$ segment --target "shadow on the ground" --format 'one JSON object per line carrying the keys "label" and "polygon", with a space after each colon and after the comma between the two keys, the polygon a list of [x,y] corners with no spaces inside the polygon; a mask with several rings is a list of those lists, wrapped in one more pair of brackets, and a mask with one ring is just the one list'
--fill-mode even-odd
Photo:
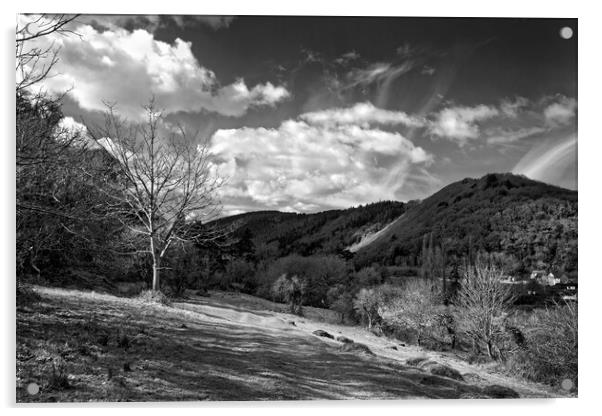
{"label": "shadow on the ground", "polygon": [[[185,400],[283,400],[332,399],[458,398],[463,394],[480,392],[480,387],[442,377],[434,376],[385,358],[341,353],[335,343],[323,341],[297,331],[247,325],[224,321],[219,313],[202,315],[167,307],[145,306],[123,299],[110,300],[88,296],[73,296],[42,293],[43,302],[36,306],[19,309],[17,316],[17,401],[82,401],[97,400],[162,401]],[[57,367],[67,374],[70,388],[55,388],[47,385],[53,371],[58,372]],[[253,314],[258,321],[273,315],[238,307],[236,313]],[[43,387],[38,395],[28,395],[25,388],[32,381]],[[217,311],[231,309],[213,301],[201,301]],[[132,371],[123,371],[126,362]]]}

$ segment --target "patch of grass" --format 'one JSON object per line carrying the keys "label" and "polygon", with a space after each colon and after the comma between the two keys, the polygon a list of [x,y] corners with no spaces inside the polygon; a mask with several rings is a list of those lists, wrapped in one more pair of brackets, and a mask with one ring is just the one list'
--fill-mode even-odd
{"label": "patch of grass", "polygon": [[71,388],[71,386],[69,382],[68,375],[63,364],[59,362],[56,366],[53,362],[52,368],[52,372],[48,380],[47,387],[51,390],[63,390]]}
{"label": "patch of grass", "polygon": [[41,301],[41,297],[29,286],[25,284],[19,283],[18,282],[16,290],[16,304],[19,306],[25,306],[33,304]]}
{"label": "patch of grass", "polygon": [[128,336],[125,332],[120,332],[117,342],[117,346],[126,350],[130,347],[130,340]]}
{"label": "patch of grass", "polygon": [[166,306],[171,306],[171,301],[168,296],[166,296],[163,292],[155,290],[145,290],[140,293],[137,298],[140,302],[152,304],[158,304]]}

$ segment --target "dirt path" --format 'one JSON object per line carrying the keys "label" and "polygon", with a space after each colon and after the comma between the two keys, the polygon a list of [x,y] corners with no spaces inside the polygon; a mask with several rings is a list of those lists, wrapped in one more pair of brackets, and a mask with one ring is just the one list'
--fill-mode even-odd
{"label": "dirt path", "polygon": [[[281,306],[251,297],[217,293],[208,298],[193,298],[184,303],[176,303],[169,307],[140,304],[134,300],[86,292],[44,288],[35,288],[43,300],[37,305],[19,309],[17,315],[17,400],[21,402],[40,401],[99,401],[249,400],[364,399],[449,398],[469,397],[481,394],[483,385],[493,383],[511,386],[524,397],[547,397],[558,394],[536,385],[518,384],[510,379],[482,374],[477,369],[460,365],[443,356],[435,358],[469,375],[467,382],[431,375],[417,368],[404,365],[403,359],[425,354],[413,348],[388,349],[391,343],[359,329],[294,317],[278,311]],[[319,327],[336,335],[341,334],[368,345],[377,355],[342,353],[338,342],[314,336],[310,333]],[[33,382],[42,387],[36,396],[26,393],[26,386]],[[51,375],[66,375],[68,387],[60,384],[61,378]],[[309,311],[308,315],[320,319],[316,311]]]}

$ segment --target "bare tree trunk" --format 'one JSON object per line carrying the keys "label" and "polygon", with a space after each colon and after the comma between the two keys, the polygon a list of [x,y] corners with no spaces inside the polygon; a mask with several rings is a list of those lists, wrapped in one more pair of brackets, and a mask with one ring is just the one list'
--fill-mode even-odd
{"label": "bare tree trunk", "polygon": [[153,275],[152,290],[154,291],[158,291],[160,287],[159,264],[158,259],[153,258]]}
{"label": "bare tree trunk", "polygon": [[493,342],[489,341],[487,343],[487,350],[488,354],[491,359],[495,359],[495,355],[493,349],[492,343]]}
{"label": "bare tree trunk", "polygon": [[152,235],[150,238],[150,246],[152,258],[152,291],[156,291],[160,290],[160,278],[159,274],[160,260],[160,256],[158,256],[156,252],[154,239]]}

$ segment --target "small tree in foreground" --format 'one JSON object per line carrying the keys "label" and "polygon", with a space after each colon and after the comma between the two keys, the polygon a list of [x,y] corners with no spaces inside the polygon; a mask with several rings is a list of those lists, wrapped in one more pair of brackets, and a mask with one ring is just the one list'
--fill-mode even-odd
{"label": "small tree in foreground", "polygon": [[369,329],[376,323],[379,318],[378,309],[382,302],[382,296],[380,292],[377,288],[362,288],[357,294],[353,302],[353,306],[359,316],[366,321]]}
{"label": "small tree in foreground", "polygon": [[273,283],[272,290],[273,294],[276,299],[282,300],[290,304],[290,312],[297,315],[302,315],[302,305],[307,289],[307,284],[305,280],[295,275],[290,278],[287,274],[283,274]]}
{"label": "small tree in foreground", "polygon": [[504,326],[504,321],[513,302],[513,297],[510,288],[502,283],[503,272],[494,266],[477,265],[466,268],[456,300],[456,317],[461,331],[472,341],[474,346],[478,348],[485,347],[490,358],[503,358],[503,354],[499,347],[505,333]]}
{"label": "small tree in foreground", "polygon": [[[152,290],[160,290],[160,272],[163,258],[174,241],[218,240],[221,236],[219,232],[209,232],[203,227],[190,227],[191,222],[204,223],[218,212],[219,204],[214,195],[223,182],[209,167],[208,142],[196,143],[193,137],[188,137],[182,128],[175,131],[166,127],[161,113],[156,110],[153,100],[145,107],[146,123],[126,125],[116,114],[110,105],[106,113],[104,128],[89,129],[95,141],[118,162],[119,175],[123,179],[115,186],[111,186],[107,192],[113,202],[112,206],[125,227],[142,236],[147,242],[147,248],[139,251],[149,253],[152,259]],[[101,189],[107,189],[107,184],[102,184]]]}
{"label": "small tree in foreground", "polygon": [[405,283],[401,290],[380,308],[379,312],[384,321],[394,326],[401,327],[410,328],[416,331],[418,345],[420,346],[423,339],[428,330],[438,323],[439,311],[443,308],[440,290],[431,280],[415,279]]}

